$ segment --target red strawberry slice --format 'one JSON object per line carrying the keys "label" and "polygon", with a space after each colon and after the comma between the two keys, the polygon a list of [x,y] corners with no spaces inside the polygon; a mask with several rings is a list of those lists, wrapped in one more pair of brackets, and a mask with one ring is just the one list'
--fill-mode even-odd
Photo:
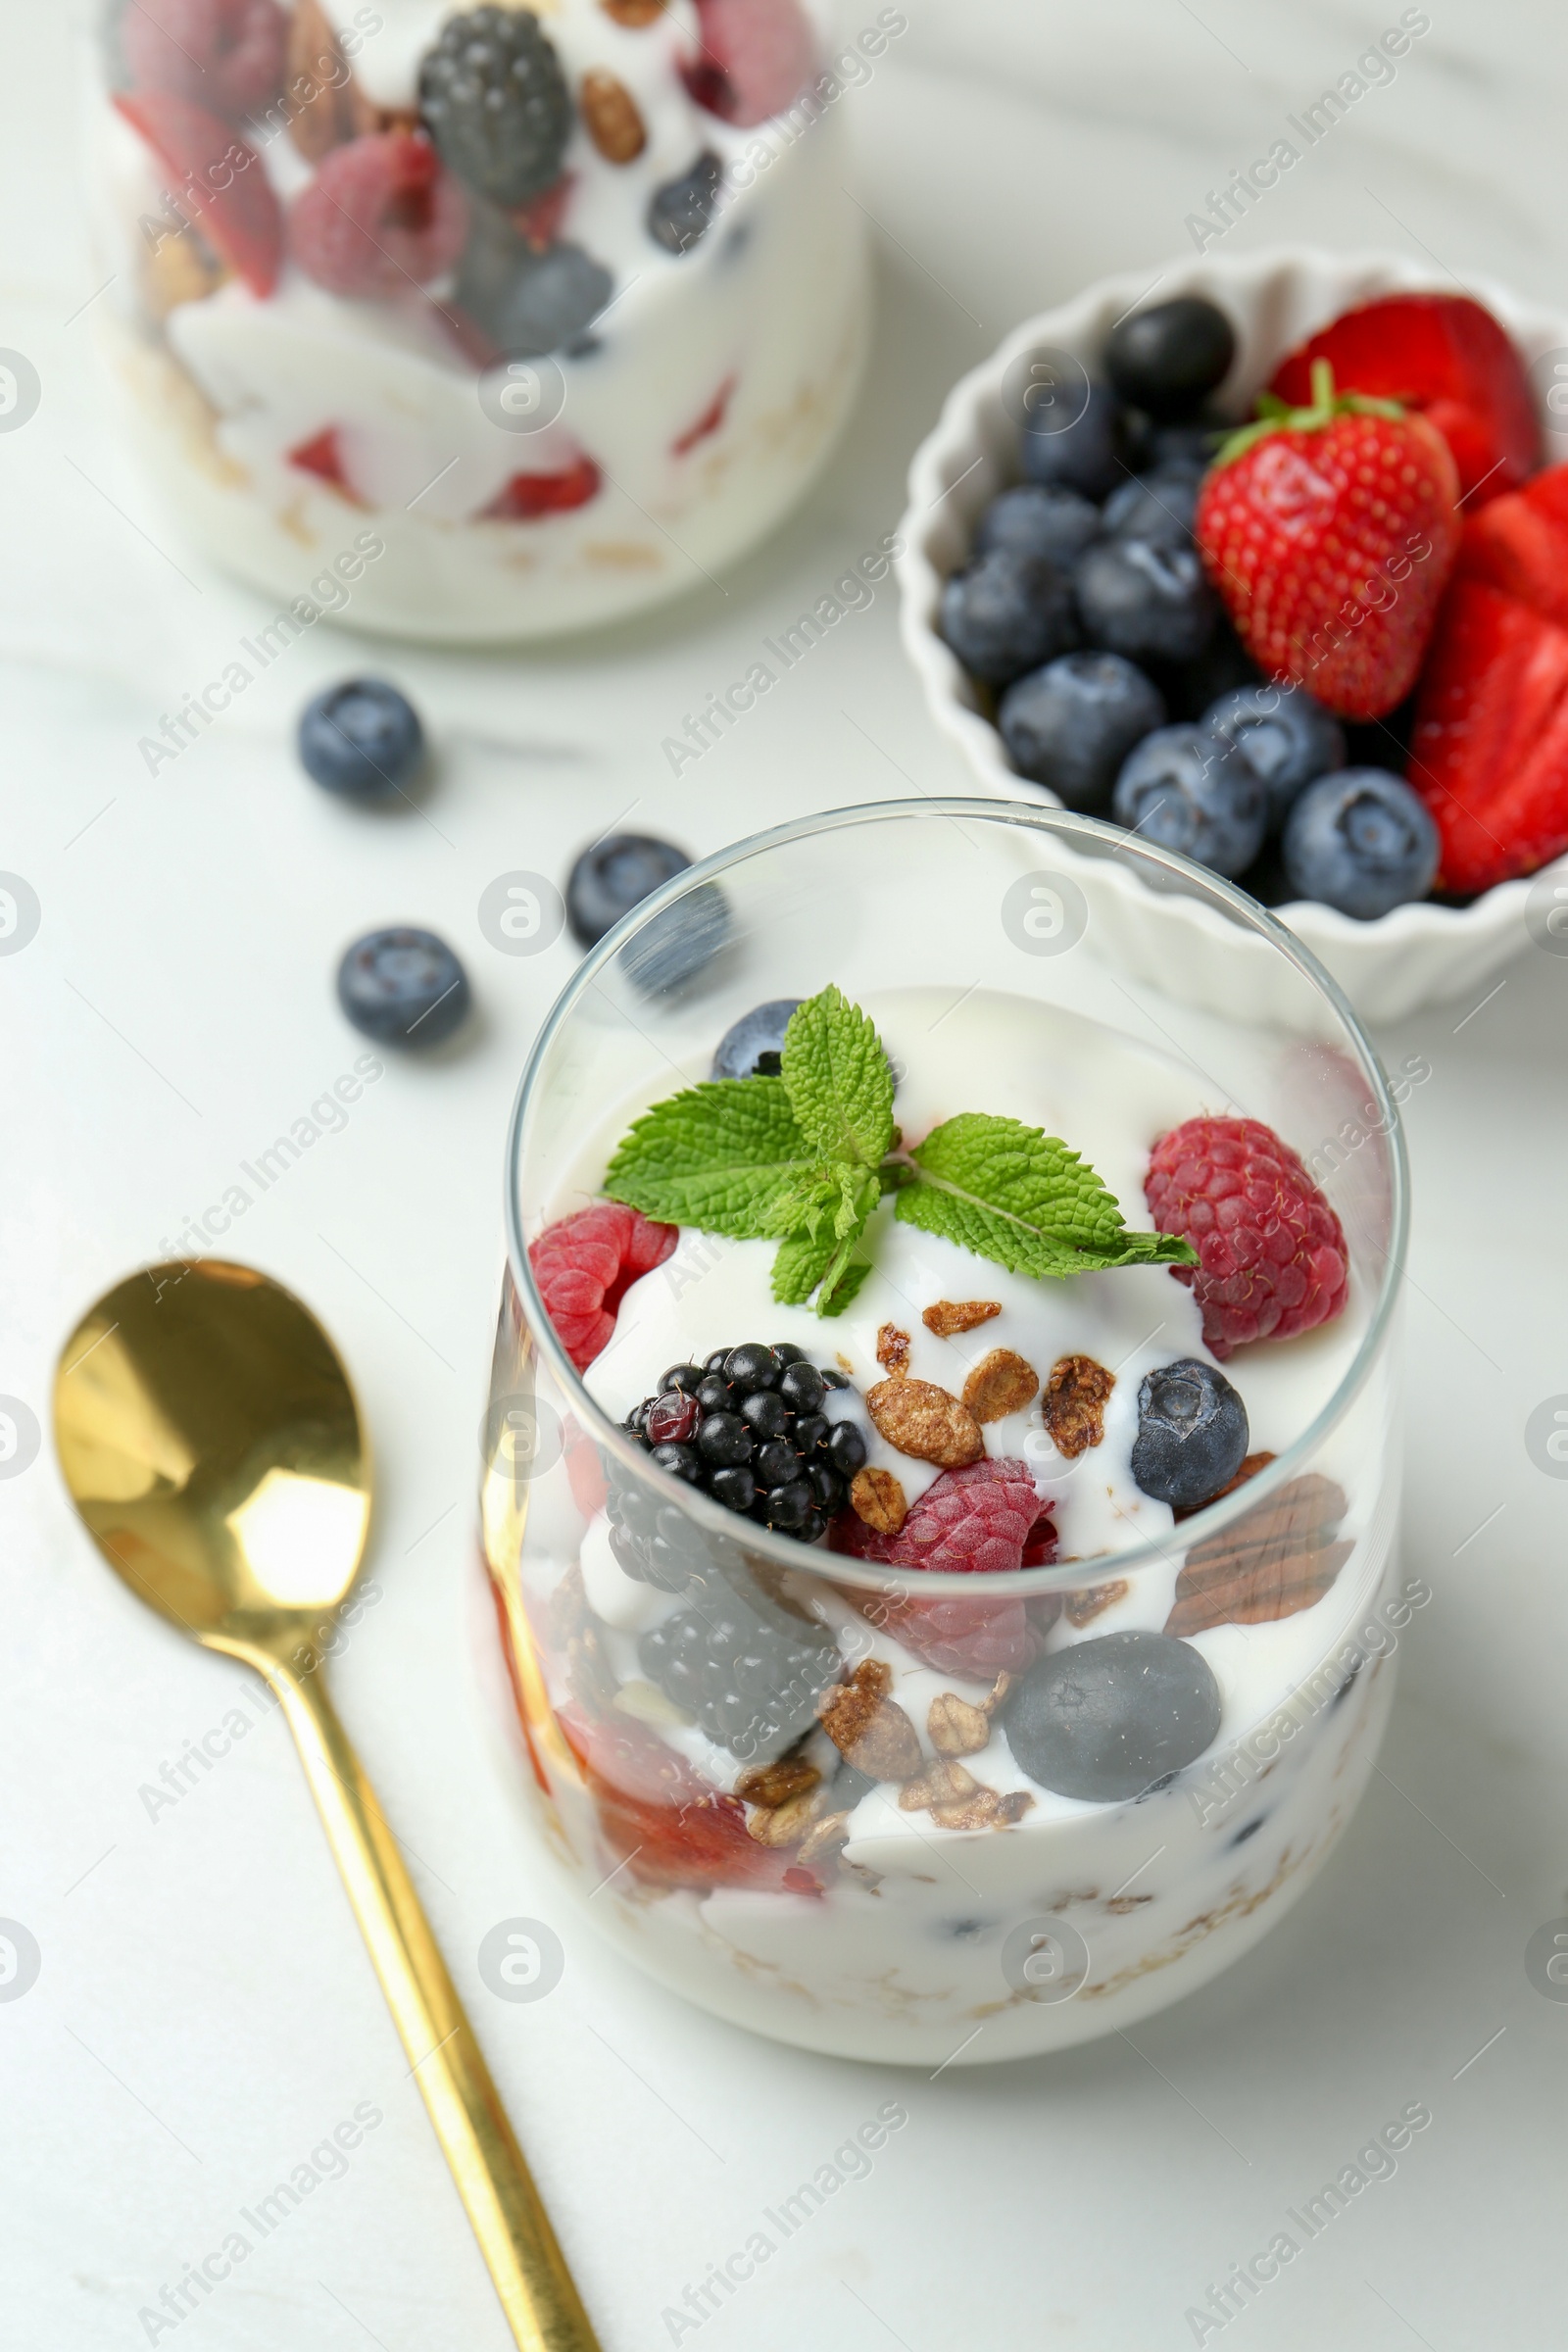
{"label": "red strawberry slice", "polygon": [[1481,579],[1456,579],[1444,605],[1423,681],[1406,775],[1438,824],[1441,840],[1440,887],[1458,893],[1477,893],[1508,878],[1529,873],[1568,848],[1568,630]]}
{"label": "red strawberry slice", "polygon": [[296,468],[328,483],[354,504],[365,504],[353,487],[346,469],[339,431],[336,426],[328,426],[287,452],[287,462]]}
{"label": "red strawberry slice", "polygon": [[743,1802],[705,1784],[677,1754],[632,1719],[618,1716],[597,1722],[587,1731],[585,1772],[606,1840],[632,1877],[647,1885],[707,1889],[724,1885],[819,1895],[823,1884],[813,1873],[791,1861],[788,1850],[767,1848],[750,1837]]}
{"label": "red strawberry slice", "polygon": [[581,507],[595,498],[602,484],[601,470],[591,458],[583,456],[568,467],[555,472],[520,472],[514,474],[481,513],[480,518],[510,521],[534,521]]}
{"label": "red strawberry slice", "polygon": [[1466,296],[1415,293],[1382,298],[1348,313],[1287,358],[1276,371],[1270,390],[1293,407],[1309,398],[1312,362],[1328,360],[1342,388],[1397,400],[1408,409],[1423,413],[1445,437],[1453,455],[1467,511],[1519,486],[1541,463],[1541,439],[1532,393],[1519,356],[1506,332],[1489,312]]}
{"label": "red strawberry slice", "polygon": [[1338,394],[1329,363],[1315,362],[1312,406],[1289,411],[1264,395],[1261,420],[1231,437],[1201,485],[1195,524],[1197,544],[1242,639],[1267,675],[1302,686],[1341,716],[1370,720],[1394,709],[1414,684],[1460,536],[1454,463],[1444,438],[1423,416],[1357,393]]}
{"label": "red strawberry slice", "polygon": [[198,222],[210,242],[258,296],[269,296],[275,287],[282,255],[283,227],[281,211],[257,151],[219,118],[169,91],[116,92],[115,107],[154,150],[175,183],[169,192],[182,212]]}
{"label": "red strawberry slice", "polygon": [[1485,581],[1568,628],[1568,467],[1565,464],[1540,474],[1523,490],[1494,500],[1466,522],[1455,574]]}

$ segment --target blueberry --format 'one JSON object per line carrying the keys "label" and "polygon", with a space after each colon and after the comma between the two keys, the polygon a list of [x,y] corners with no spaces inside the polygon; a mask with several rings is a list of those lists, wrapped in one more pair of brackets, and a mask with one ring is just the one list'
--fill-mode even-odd
{"label": "blueberry", "polygon": [[591,948],[630,909],[692,862],[686,853],[660,838],[631,834],[611,834],[594,843],[575,859],[566,886],[566,915],[573,936],[583,949]]}
{"label": "blueberry", "polygon": [[645,220],[651,237],[668,252],[679,257],[692,249],[707,232],[716,207],[723,180],[723,165],[715,152],[704,150],[688,172],[658,187],[649,202]]}
{"label": "blueberry", "polygon": [[337,972],[337,994],[344,1013],[361,1032],[388,1044],[435,1045],[459,1028],[470,1008],[471,997],[466,973],[453,952],[432,932],[400,925],[366,935],[347,950]]}
{"label": "blueberry", "polygon": [[1100,528],[1100,513],[1092,502],[1070,488],[1026,483],[1002,492],[984,511],[975,529],[972,553],[976,557],[1004,548],[1016,554],[1042,558],[1068,571]]}
{"label": "blueberry", "polygon": [[1432,816],[1418,796],[1403,780],[1378,768],[1356,767],[1322,776],[1303,790],[1290,811],[1281,845],[1285,871],[1294,892],[1362,920],[1374,919],[1395,907],[1427,895],[1437,873],[1440,841]]}
{"label": "blueberry", "polygon": [[1112,806],[1114,820],[1152,843],[1181,853],[1224,875],[1244,874],[1261,848],[1266,826],[1265,790],[1248,763],[1194,723],[1156,728],[1128,756],[1115,785]]}
{"label": "blueberry", "polygon": [[1043,412],[1037,413],[1021,436],[1022,468],[1032,482],[1074,490],[1098,504],[1126,476],[1131,446],[1129,422],[1113,390],[1104,383],[1090,383],[1084,408],[1069,426],[1052,430]]}
{"label": "blueberry", "polygon": [[1200,474],[1207,469],[1224,438],[1234,428],[1226,419],[1209,413],[1182,421],[1151,420],[1142,442],[1142,457],[1145,466],[1152,469],[1182,466]]}
{"label": "blueberry", "polygon": [[1262,674],[1246,650],[1227,616],[1221,612],[1205,647],[1193,661],[1161,671],[1159,682],[1175,718],[1200,720],[1215,700],[1241,686],[1262,682]]}
{"label": "blueberry", "polygon": [[1073,1644],[1050,1654],[1007,1694],[1003,1721],[1015,1761],[1042,1787],[1092,1803],[1126,1801],[1191,1762],[1209,1745],[1218,1732],[1222,1703],[1218,1684],[1205,1659],[1189,1643],[1150,1631],[1128,1631]]}
{"label": "blueberry", "polygon": [[344,797],[368,802],[388,802],[400,799],[424,762],[425,745],[419,718],[406,697],[392,684],[374,677],[343,681],[314,697],[300,716],[297,741],[300,760],[311,777],[322,787]]}
{"label": "blueberry", "polygon": [[726,945],[730,935],[730,914],[727,901],[715,885],[706,883],[651,917],[622,950],[617,959],[634,985],[646,996],[676,995],[683,991]]}
{"label": "blueberry", "polygon": [[1249,1422],[1245,1403],[1234,1386],[1216,1368],[1196,1359],[1179,1359],[1145,1376],[1139,1388],[1139,1425],[1131,1455],[1132,1476],[1140,1489],[1157,1500],[1191,1510],[1207,1501],[1234,1477],[1249,1449]]}
{"label": "blueberry", "polygon": [[1267,792],[1269,822],[1275,827],[1283,822],[1295,798],[1310,780],[1345,765],[1346,739],[1339,720],[1301,689],[1267,683],[1240,688],[1220,697],[1204,711],[1201,723],[1212,736],[1236,750],[1258,777]]}
{"label": "blueberry", "polygon": [[1045,560],[1001,549],[989,553],[947,581],[941,599],[941,632],[963,664],[975,677],[1001,685],[1079,643],[1070,583],[1065,573]]}
{"label": "blueberry", "polygon": [[585,346],[591,324],[611,300],[615,283],[610,272],[577,246],[561,242],[540,257],[521,247],[517,270],[484,303],[466,303],[506,358],[524,361],[561,350],[579,351]]}
{"label": "blueberry", "polygon": [[773,1000],[756,1006],[727,1030],[715,1051],[710,1073],[713,1079],[740,1079],[761,1074],[778,1076],[785,1030],[801,1000]]}
{"label": "blueberry", "polygon": [[1219,605],[1195,549],[1130,538],[1097,542],[1080,560],[1073,580],[1086,638],[1093,645],[1138,660],[1189,661],[1201,652],[1213,628]]}
{"label": "blueberry", "polygon": [[1198,296],[1178,297],[1131,314],[1112,328],[1105,346],[1105,365],[1113,386],[1122,399],[1160,419],[1188,416],[1224,378],[1235,356],[1235,334],[1228,318],[1213,304]]}
{"label": "blueberry", "polygon": [[1103,533],[1113,539],[1138,539],[1155,545],[1186,546],[1192,543],[1194,515],[1200,476],[1187,467],[1168,466],[1136,475],[1123,482],[1106,502],[1102,518]]}
{"label": "blueberry", "polygon": [[998,721],[1012,766],[1021,774],[1053,790],[1069,808],[1105,812],[1122,763],[1133,747],[1166,720],[1165,705],[1157,689],[1135,664],[1113,652],[1070,653],[1015,681],[1003,695]]}

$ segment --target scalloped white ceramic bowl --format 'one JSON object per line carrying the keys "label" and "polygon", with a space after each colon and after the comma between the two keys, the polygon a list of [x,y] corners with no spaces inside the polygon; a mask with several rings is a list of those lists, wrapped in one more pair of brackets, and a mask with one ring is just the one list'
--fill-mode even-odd
{"label": "scalloped white ceramic bowl", "polygon": [[[1043,348],[1068,351],[1096,373],[1108,327],[1151,291],[1147,270],[1101,279],[1068,304],[1028,320],[953,389],[938,424],[911,461],[900,564],[903,639],[938,726],[961,749],[981,784],[997,798],[1056,798],[1016,774],[969,678],[937,631],[939,599],[944,580],[966,560],[976,519],[991,498],[1019,476],[1016,427],[1004,409],[1001,390],[1007,368]],[[1392,1022],[1425,1004],[1452,1002],[1478,991],[1528,942],[1524,905],[1537,877],[1495,886],[1465,909],[1418,902],[1365,923],[1314,903],[1298,902],[1273,909],[1318,956],[1367,1021]],[[1238,356],[1218,400],[1243,416],[1285,353],[1346,310],[1384,293],[1452,288],[1440,274],[1392,254],[1342,256],[1307,248],[1278,248],[1228,259],[1209,257],[1172,265],[1157,280],[1158,300],[1186,292],[1210,295],[1237,327]],[[1102,866],[1096,895],[1097,919],[1115,923],[1128,961],[1152,974],[1181,956],[1191,999],[1235,1007],[1238,935],[1222,918],[1190,900],[1160,900],[1129,866],[1107,892]],[[1484,280],[1473,289],[1511,334],[1525,361],[1568,348],[1568,320]],[[1546,443],[1547,457],[1568,454],[1559,433]],[[1568,857],[1546,870],[1568,879]]]}

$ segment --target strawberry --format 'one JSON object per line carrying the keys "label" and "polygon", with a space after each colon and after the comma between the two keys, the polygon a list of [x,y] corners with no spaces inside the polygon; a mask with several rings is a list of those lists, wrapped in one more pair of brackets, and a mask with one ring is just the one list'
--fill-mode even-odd
{"label": "strawberry", "polygon": [[581,507],[596,497],[602,484],[601,470],[592,459],[582,455],[564,469],[553,472],[515,472],[481,512],[479,519],[531,522]]}
{"label": "strawberry", "polygon": [[1456,578],[1444,604],[1421,690],[1407,773],[1438,824],[1441,842],[1440,888],[1470,894],[1533,870],[1568,848],[1568,629],[1480,577]]}
{"label": "strawberry", "polygon": [[1312,363],[1327,359],[1344,388],[1395,400],[1426,416],[1446,440],[1457,466],[1461,495],[1472,512],[1485,502],[1517,488],[1541,463],[1541,442],[1534,402],[1519,356],[1507,334],[1492,315],[1468,297],[1435,293],[1410,293],[1382,298],[1344,315],[1287,358],[1276,371],[1270,390],[1289,405],[1298,405],[1310,395]]}
{"label": "strawberry", "polygon": [[172,194],[179,210],[198,224],[211,244],[260,297],[270,295],[275,286],[282,254],[283,228],[281,211],[258,152],[218,118],[173,93],[154,91],[115,93],[114,105],[154,151],[175,181]]}
{"label": "strawberry", "polygon": [[623,1860],[629,1875],[645,1885],[704,1889],[727,1885],[813,1895],[823,1891],[819,1877],[792,1861],[789,1850],[768,1848],[751,1837],[742,1800],[712,1788],[674,1751],[631,1718],[614,1715],[579,1732],[585,1754],[585,1775],[608,1845]]}
{"label": "strawberry", "polygon": [[1270,676],[1304,687],[1338,715],[1360,720],[1380,717],[1401,701],[1414,682],[1458,543],[1457,474],[1446,441],[1431,423],[1391,401],[1335,392],[1332,368],[1320,360],[1313,369],[1313,405],[1293,411],[1265,393],[1259,421],[1231,436],[1201,485],[1195,524],[1198,545],[1247,649]]}
{"label": "strawberry", "polygon": [[1480,579],[1516,598],[1560,625],[1568,628],[1568,464],[1538,474],[1523,491],[1498,497],[1466,521],[1454,576]]}

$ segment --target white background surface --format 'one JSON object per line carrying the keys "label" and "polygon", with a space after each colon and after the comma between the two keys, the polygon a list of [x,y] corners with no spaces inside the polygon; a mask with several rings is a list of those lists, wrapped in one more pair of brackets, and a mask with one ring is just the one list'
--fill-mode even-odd
{"label": "white background surface", "polygon": [[[386,1595],[356,1634],[336,1688],[448,1951],[610,2352],[668,2343],[661,2313],[891,2095],[910,2123],[700,2334],[719,2352],[941,2352],[953,2343],[1155,2352],[1195,2340],[1183,2314],[1411,2099],[1434,2124],[1224,2334],[1260,2352],[1466,2352],[1556,2338],[1567,2017],[1525,1980],[1528,1936],[1568,1909],[1561,1539],[1568,1494],[1525,1454],[1527,1415],[1568,1384],[1562,1185],[1568,964],[1528,949],[1491,1002],[1412,1019],[1382,1043],[1434,1065],[1408,1108],[1418,1205],[1406,1320],[1410,1380],[1408,1560],[1438,1594],[1412,1625],[1394,1732],[1367,1803],[1329,1871],[1258,1953],[1174,2013],[1064,2059],[937,2080],[815,2060],[713,2025],[636,1977],[564,1918],[564,1982],[536,2007],[496,2002],[473,1969],[484,1930],[547,1900],[475,1691],[471,1495],[497,1278],[502,1127],[524,1048],[572,953],[508,960],[477,933],[478,892],[508,867],[552,871],[621,811],[701,851],[810,806],[964,783],[906,677],[886,591],[673,788],[659,739],[898,518],[905,463],[951,380],[1017,318],[1096,274],[1180,250],[1184,217],[1398,12],[1219,0],[907,0],[913,24],[853,105],[882,267],[878,354],[851,440],[803,514],[719,590],[612,639],[522,658],[390,658],[425,711],[442,757],[423,813],[372,820],[304,783],[287,733],[307,693],[365,659],[343,636],[300,642],[213,734],[150,781],[135,743],[265,612],[183,553],[122,459],[80,306],[98,283],[83,238],[70,11],[12,8],[4,24],[0,337],[39,367],[44,406],[0,451],[1,865],[26,875],[44,906],[38,939],[0,966],[6,1273],[0,1385],[45,1418],[53,1355],[79,1307],[205,1205],[355,1057],[328,982],[343,943],[379,920],[428,920],[466,956],[483,1013],[465,1050],[389,1073],[234,1231],[234,1249],[304,1292],[361,1380],[382,1477],[371,1563]],[[43,1974],[0,2018],[0,2298],[6,2341],[35,2352],[144,2344],[136,2314],[366,2098],[386,2116],[354,2158],[174,2331],[181,2352],[499,2352],[509,2340],[351,1922],[281,1726],[270,1721],[154,1824],[136,1791],[233,1704],[242,1677],[169,1636],[111,1581],[66,1508],[49,1449],[0,1492],[0,1909],[37,1936]],[[1393,244],[1562,302],[1559,20],[1543,1],[1432,0],[1433,31],[1229,240]]]}

